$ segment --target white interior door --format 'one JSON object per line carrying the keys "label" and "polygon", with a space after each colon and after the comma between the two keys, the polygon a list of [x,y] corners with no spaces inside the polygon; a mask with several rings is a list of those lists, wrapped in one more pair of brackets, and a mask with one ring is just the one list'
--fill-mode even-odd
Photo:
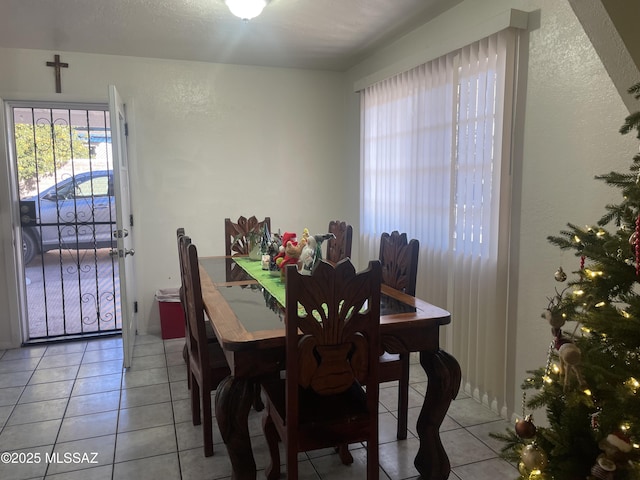
{"label": "white interior door", "polygon": [[135,278],[133,255],[133,219],[130,201],[129,174],[129,167],[127,153],[126,121],[125,106],[115,87],[112,84],[109,88],[109,102],[114,172],[114,186],[116,193],[116,225],[117,229],[114,233],[117,239],[117,252],[119,267],[122,320],[122,333],[124,353],[124,368],[131,367],[136,330],[136,311]]}

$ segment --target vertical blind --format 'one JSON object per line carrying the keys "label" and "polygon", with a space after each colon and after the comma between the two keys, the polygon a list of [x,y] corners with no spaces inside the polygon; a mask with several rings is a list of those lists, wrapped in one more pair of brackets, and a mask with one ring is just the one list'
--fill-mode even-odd
{"label": "vertical blind", "polygon": [[377,255],[381,233],[397,230],[421,241],[417,295],[452,312],[452,324],[446,328],[445,348],[457,358],[463,370],[463,389],[501,414],[505,411],[505,374],[508,286],[511,118],[515,63],[515,31],[507,29],[449,54],[366,88],[361,94],[361,154],[360,251],[370,259]]}

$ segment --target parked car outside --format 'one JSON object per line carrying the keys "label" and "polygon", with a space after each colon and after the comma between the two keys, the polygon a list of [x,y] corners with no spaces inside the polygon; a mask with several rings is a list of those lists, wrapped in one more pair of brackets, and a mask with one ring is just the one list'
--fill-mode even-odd
{"label": "parked car outside", "polygon": [[100,170],[81,173],[66,178],[36,195],[24,199],[20,202],[34,202],[36,220],[28,226],[23,226],[23,234],[24,261],[27,265],[37,255],[53,249],[86,249],[116,247],[116,241],[112,233],[115,227],[116,215],[112,170]]}

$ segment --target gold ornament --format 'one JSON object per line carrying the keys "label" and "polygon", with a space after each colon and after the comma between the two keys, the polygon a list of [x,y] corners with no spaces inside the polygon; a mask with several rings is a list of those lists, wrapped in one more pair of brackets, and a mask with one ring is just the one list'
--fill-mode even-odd
{"label": "gold ornament", "polygon": [[522,477],[526,477],[530,474],[529,473],[524,463],[525,462],[520,461],[518,465],[518,470]]}
{"label": "gold ornament", "polygon": [[522,452],[521,457],[522,462],[526,468],[530,471],[537,470],[543,471],[547,465],[547,457],[545,452],[537,447],[534,442],[534,444],[530,444],[525,447]]}
{"label": "gold ornament", "polygon": [[563,270],[562,267],[559,267],[557,271],[555,272],[554,276],[555,280],[559,282],[563,282],[567,279],[567,275],[566,274]]}

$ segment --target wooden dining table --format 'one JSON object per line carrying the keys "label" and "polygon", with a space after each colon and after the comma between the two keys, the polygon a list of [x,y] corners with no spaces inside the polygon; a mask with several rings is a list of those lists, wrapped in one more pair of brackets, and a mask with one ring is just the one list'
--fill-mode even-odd
{"label": "wooden dining table", "polygon": [[[248,424],[248,417],[261,378],[280,374],[285,367],[285,343],[284,310],[272,294],[248,273],[239,268],[232,257],[200,257],[200,270],[204,308],[229,364],[231,375],[217,387],[215,399],[215,410],[218,425],[232,464],[232,478],[239,480],[254,480],[256,476],[256,465],[252,450]],[[386,286],[382,285],[380,326],[382,346],[389,353],[419,352],[420,363],[428,378],[424,401],[415,429],[419,439],[419,447],[413,463],[423,479],[444,480],[450,475],[450,463],[440,438],[439,429],[450,405],[460,388],[461,370],[456,359],[439,347],[440,327],[451,323],[449,312],[422,300]]]}

